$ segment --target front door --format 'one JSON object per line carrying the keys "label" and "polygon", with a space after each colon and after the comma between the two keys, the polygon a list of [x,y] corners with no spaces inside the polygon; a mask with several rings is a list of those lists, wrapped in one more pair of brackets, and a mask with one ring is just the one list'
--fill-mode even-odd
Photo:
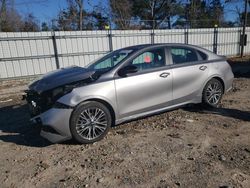
{"label": "front door", "polygon": [[165,57],[165,52],[164,48],[160,48],[156,49],[150,50],[143,52],[131,61],[130,64],[135,66],[138,68],[138,72],[129,74],[127,77],[120,77],[115,80],[115,84],[117,97],[117,101],[119,112],[120,118],[126,117],[138,114],[149,111],[155,110],[165,106],[170,105],[172,98],[172,73],[171,69],[166,66]]}

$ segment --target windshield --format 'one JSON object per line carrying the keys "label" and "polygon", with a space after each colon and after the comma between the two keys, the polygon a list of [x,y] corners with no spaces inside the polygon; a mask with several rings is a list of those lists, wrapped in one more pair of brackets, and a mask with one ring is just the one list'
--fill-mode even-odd
{"label": "windshield", "polygon": [[134,49],[122,49],[110,53],[102,58],[98,60],[92,64],[87,67],[94,70],[101,71],[102,73],[102,71],[106,72],[110,70],[118,64],[127,57],[133,52],[136,50]]}

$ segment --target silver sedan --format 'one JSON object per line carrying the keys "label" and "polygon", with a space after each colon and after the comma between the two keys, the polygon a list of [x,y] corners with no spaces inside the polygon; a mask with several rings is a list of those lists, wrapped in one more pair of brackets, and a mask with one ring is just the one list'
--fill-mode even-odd
{"label": "silver sedan", "polygon": [[26,99],[29,105],[33,121],[42,125],[41,128],[41,135],[52,142],[57,142],[67,140],[72,138],[81,143],[92,143],[98,141],[104,137],[112,125],[118,124],[133,119],[176,108],[191,103],[202,103],[206,106],[217,107],[224,93],[231,89],[234,76],[226,59],[200,47],[180,44],[160,44],[148,45],[148,44],[123,48],[110,53],[84,68],[75,66],[61,69],[47,74],[32,83],[26,93]]}

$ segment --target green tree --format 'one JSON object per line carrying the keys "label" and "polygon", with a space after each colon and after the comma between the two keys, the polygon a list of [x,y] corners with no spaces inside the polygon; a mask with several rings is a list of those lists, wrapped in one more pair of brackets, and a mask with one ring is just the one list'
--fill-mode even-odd
{"label": "green tree", "polygon": [[143,21],[143,22],[147,28],[158,28],[166,23],[168,28],[171,28],[171,18],[175,16],[179,13],[181,5],[179,4],[181,3],[176,0],[134,0],[132,4],[133,17],[138,17],[138,18]]}
{"label": "green tree", "polygon": [[130,21],[132,17],[132,11],[133,1],[129,0],[110,0],[109,2],[111,11],[112,19],[112,20],[116,25],[119,29],[128,29],[130,26]]}
{"label": "green tree", "polygon": [[89,12],[89,17],[91,17],[93,22],[93,27],[96,29],[104,29],[106,25],[109,25],[109,21],[107,17],[102,14],[101,12],[95,10],[93,11],[90,13]]}
{"label": "green tree", "polygon": [[[240,25],[243,25],[243,21],[245,16],[245,13],[242,11],[240,14]],[[250,26],[250,12],[248,12],[247,15],[247,24],[246,22],[247,26]]]}
{"label": "green tree", "polygon": [[22,18],[20,15],[13,6],[7,6],[7,0],[0,0],[0,31],[5,32],[13,32],[20,31],[21,26],[22,28],[23,22]]}
{"label": "green tree", "polygon": [[0,14],[0,31],[1,31],[5,30],[2,28],[5,26],[6,22],[6,11],[7,13],[6,8],[6,0],[1,0],[0,3],[1,3]]}
{"label": "green tree", "polygon": [[207,4],[205,0],[190,0],[190,2],[186,4],[185,9],[185,18],[188,24],[191,28],[204,27],[208,27],[209,25],[209,13],[208,15],[209,10]]}
{"label": "green tree", "polygon": [[29,13],[31,14],[28,14],[24,20],[23,24],[21,28],[21,31],[26,32],[35,32],[40,30],[38,23],[38,22],[34,16],[32,15],[34,14]]}
{"label": "green tree", "polygon": [[82,30],[83,24],[83,0],[75,0],[75,1],[78,6],[79,18],[78,22],[78,26],[79,30]]}
{"label": "green tree", "polygon": [[183,10],[177,20],[174,24],[175,26],[182,27],[200,28],[209,27],[214,27],[214,25],[225,25],[224,14],[224,4],[222,4],[220,0],[209,0],[211,1],[205,0],[190,0],[190,1],[184,4],[183,5]]}
{"label": "green tree", "polygon": [[43,22],[41,25],[41,30],[44,31],[49,31],[50,29],[46,22]]}
{"label": "green tree", "polygon": [[216,25],[214,24],[218,25],[222,24],[224,21],[224,8],[220,0],[212,0],[210,3],[210,5],[208,11],[209,17],[211,20],[211,25]]}
{"label": "green tree", "polygon": [[57,28],[60,30],[70,31],[73,30],[82,30],[83,24],[83,18],[86,14],[87,13],[83,10],[83,6],[82,1],[74,0],[67,0],[68,7],[67,8],[60,11],[58,15],[57,22]]}

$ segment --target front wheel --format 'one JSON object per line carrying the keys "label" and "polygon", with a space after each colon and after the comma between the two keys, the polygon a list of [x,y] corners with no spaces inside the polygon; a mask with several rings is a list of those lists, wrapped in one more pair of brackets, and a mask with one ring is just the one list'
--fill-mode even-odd
{"label": "front wheel", "polygon": [[89,101],[83,103],[79,105],[73,113],[71,118],[70,127],[71,132],[74,139],[79,142],[85,144],[93,143],[100,140],[106,135],[109,130],[110,126],[111,128],[112,121],[110,112],[106,106],[101,103],[93,101]]}
{"label": "front wheel", "polygon": [[211,107],[217,107],[222,98],[223,94],[223,86],[221,82],[218,79],[212,78],[206,85],[203,91],[202,98],[203,103]]}

